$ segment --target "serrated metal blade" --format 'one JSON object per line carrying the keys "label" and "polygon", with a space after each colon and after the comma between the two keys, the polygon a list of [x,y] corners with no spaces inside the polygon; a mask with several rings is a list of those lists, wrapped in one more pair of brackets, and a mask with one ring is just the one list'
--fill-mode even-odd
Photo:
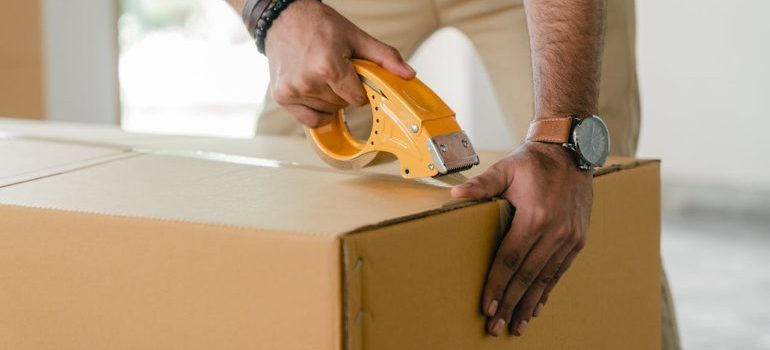
{"label": "serrated metal blade", "polygon": [[440,187],[449,188],[466,182],[468,179],[466,176],[460,173],[454,173],[435,177],[421,178],[415,179],[416,181],[433,186]]}

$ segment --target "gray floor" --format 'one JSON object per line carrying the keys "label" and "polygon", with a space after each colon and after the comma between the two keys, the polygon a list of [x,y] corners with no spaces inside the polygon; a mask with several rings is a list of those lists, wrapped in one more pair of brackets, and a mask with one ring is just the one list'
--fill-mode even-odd
{"label": "gray floor", "polygon": [[[666,210],[665,200],[662,234],[662,253],[671,283],[676,305],[683,348],[689,350],[730,349],[752,350],[757,349],[770,349],[770,262],[770,216],[746,215],[734,215],[736,211],[704,210]],[[722,203],[718,197],[705,199]]]}

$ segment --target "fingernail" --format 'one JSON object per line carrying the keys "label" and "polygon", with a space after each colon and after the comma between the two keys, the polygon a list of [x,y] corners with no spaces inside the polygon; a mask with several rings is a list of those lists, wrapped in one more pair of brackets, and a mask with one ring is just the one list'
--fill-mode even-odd
{"label": "fingernail", "polygon": [[498,307],[498,303],[497,300],[492,300],[488,305],[486,312],[487,316],[492,317],[495,315]]}
{"label": "fingernail", "polygon": [[544,304],[539,302],[535,309],[533,315],[534,317],[538,317],[541,311],[544,306]]}
{"label": "fingernail", "polygon": [[416,72],[414,68],[406,62],[404,62],[404,64],[407,68],[412,74],[416,74]]}
{"label": "fingernail", "polygon": [[506,322],[504,319],[498,319],[495,323],[492,329],[492,336],[496,336],[500,335],[504,331]]}
{"label": "fingernail", "polygon": [[456,185],[456,187],[461,188],[468,188],[472,187],[472,184],[469,182],[467,182],[462,184]]}
{"label": "fingernail", "polygon": [[516,330],[519,336],[523,335],[527,327],[528,323],[528,321],[526,320],[521,320],[517,326]]}

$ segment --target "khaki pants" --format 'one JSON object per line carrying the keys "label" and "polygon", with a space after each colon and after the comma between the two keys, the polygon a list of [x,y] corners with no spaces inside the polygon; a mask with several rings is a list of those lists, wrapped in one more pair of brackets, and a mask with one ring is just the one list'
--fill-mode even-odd
{"label": "khaki pants", "polygon": [[[444,27],[455,27],[466,35],[476,48],[490,76],[509,132],[516,144],[523,141],[533,113],[532,75],[528,32],[522,0],[326,0],[325,2],[336,9],[372,36],[398,49],[406,58],[410,57],[423,42],[436,31]],[[609,0],[608,13],[600,90],[599,112],[611,131],[612,155],[631,156],[635,154],[638,140],[640,112],[635,56],[635,9],[633,0]],[[264,110],[258,122],[257,132],[261,134],[304,135],[302,126],[270,98],[268,93]],[[679,343],[671,300],[665,276],[662,272],[662,287],[663,349],[679,349]],[[368,136],[370,119],[365,118],[352,118],[348,120],[352,133],[364,138]]]}

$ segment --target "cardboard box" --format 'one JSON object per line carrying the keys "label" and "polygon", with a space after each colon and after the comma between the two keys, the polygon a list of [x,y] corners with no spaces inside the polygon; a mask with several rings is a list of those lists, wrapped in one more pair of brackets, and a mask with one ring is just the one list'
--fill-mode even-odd
{"label": "cardboard box", "polygon": [[[271,137],[241,140],[126,134],[113,129],[0,121],[0,217],[0,349],[638,349],[656,349],[660,347],[659,278],[659,162],[616,158],[595,177],[593,211],[588,244],[555,290],[541,316],[535,319],[524,337],[488,337],[479,308],[479,297],[491,256],[513,212],[505,200],[453,202],[446,189],[399,178],[392,163],[352,173],[333,170],[321,163],[303,140]],[[504,154],[483,151],[480,171]]]}
{"label": "cardboard box", "polygon": [[26,1],[3,1],[0,11],[0,115],[24,118],[42,119],[44,117],[45,101],[44,72],[43,9],[41,0],[28,0]]}

